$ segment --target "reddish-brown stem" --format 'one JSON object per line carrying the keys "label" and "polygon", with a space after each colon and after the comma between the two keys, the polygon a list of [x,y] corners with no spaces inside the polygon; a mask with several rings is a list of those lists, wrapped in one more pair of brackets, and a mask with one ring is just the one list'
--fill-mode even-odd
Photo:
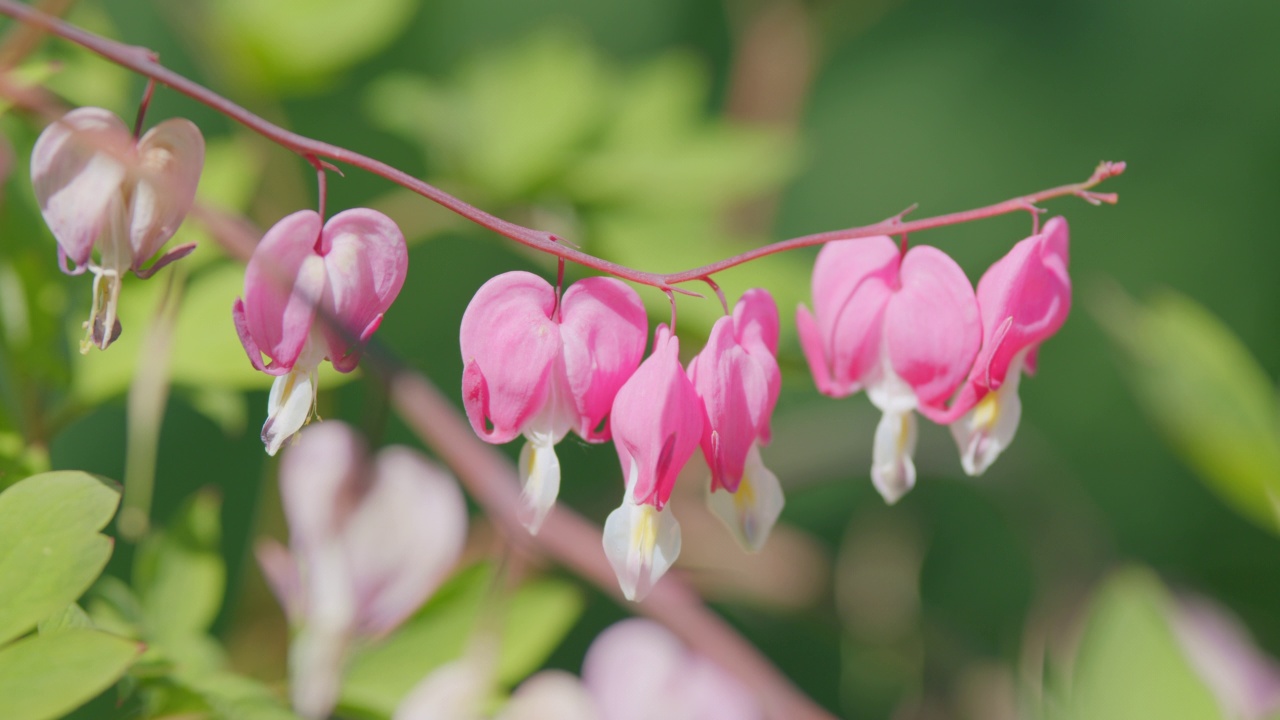
{"label": "reddish-brown stem", "polygon": [[1123,172],[1124,163],[1102,163],[1088,180],[1053,188],[981,208],[903,223],[905,212],[875,224],[802,236],[770,244],[702,267],[669,274],[642,271],[598,258],[558,240],[554,234],[506,221],[383,162],[335,145],[302,136],[280,127],[156,62],[148,50],[103,38],[13,0],[0,0],[0,14],[6,15],[81,46],[206,105],[302,157],[326,158],[363,169],[419,194],[485,228],[530,247],[598,271],[668,292],[697,295],[674,284],[697,280],[768,255],[831,241],[911,232],[974,221],[1013,212],[1050,199],[1073,195],[1093,204],[1117,202],[1115,194],[1091,192],[1092,187]]}
{"label": "reddish-brown stem", "polygon": [[140,103],[134,126],[133,133],[134,140],[137,141],[141,136],[146,114],[154,92],[155,84],[154,80],[148,79],[144,93]]}

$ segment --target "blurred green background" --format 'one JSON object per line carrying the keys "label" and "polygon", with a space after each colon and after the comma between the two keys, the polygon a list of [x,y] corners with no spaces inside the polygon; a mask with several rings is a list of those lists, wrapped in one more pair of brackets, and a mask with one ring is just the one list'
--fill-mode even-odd
{"label": "blurred green background", "polygon": [[[782,307],[784,387],[766,460],[787,487],[783,525],[763,555],[745,558],[699,509],[698,470],[675,505],[687,533],[680,569],[805,691],[841,717],[993,720],[1051,714],[1092,592],[1117,567],[1147,565],[1172,589],[1210,596],[1239,616],[1270,653],[1280,656],[1280,556],[1272,498],[1280,483],[1276,382],[1280,372],[1280,236],[1273,221],[1280,173],[1280,3],[1264,0],[1206,3],[1129,0],[1050,2],[907,0],[750,1],[294,0],[84,0],[68,18],[116,39],[156,49],[165,63],[289,129],[385,160],[507,218],[562,233],[589,252],[648,270],[683,270],[774,239],[874,222],[917,202],[920,216],[956,211],[1087,177],[1098,160],[1127,160],[1129,172],[1100,189],[1121,194],[1119,206],[1096,208],[1070,198],[1047,204],[1071,223],[1075,308],[1064,329],[1041,349],[1039,375],[1022,385],[1024,413],[1016,442],[982,479],[964,478],[947,430],[922,426],[917,489],[888,509],[867,481],[875,413],[863,396],[836,402],[816,394],[794,337],[793,306],[807,299],[813,250],[766,258],[717,278],[732,300],[749,286],[768,286]],[[268,387],[245,363],[228,312],[241,278],[196,223],[178,235],[203,242],[181,272],[186,288],[170,366],[174,384],[161,427],[152,518],[164,523],[196,489],[214,484],[224,497],[222,548],[229,564],[227,602],[215,627],[244,672],[278,680],[285,631],[250,557],[253,536],[282,533],[270,462],[257,439]],[[39,129],[11,114],[3,120],[20,164],[6,191],[0,304],[31,308],[25,320],[3,312],[6,445],[47,444],[50,464],[124,478],[128,416],[124,396],[163,280],[126,282],[125,338],[108,352],[73,358],[75,333],[89,305],[88,281],[56,274],[53,241],[32,211],[23,158]],[[409,280],[376,339],[458,398],[458,320],[473,292],[491,275],[518,267],[554,277],[555,264],[355,170],[330,178],[329,208],[371,205],[393,214],[411,240]],[[149,119],[186,115],[202,127],[211,147],[201,200],[264,227],[315,200],[308,166],[184,97],[158,89]],[[131,118],[143,81],[52,40],[30,63],[69,104],[101,104]],[[564,501],[599,522],[618,501],[621,483],[612,446],[563,443]],[[1030,229],[1025,214],[912,236],[951,252],[973,280]],[[357,422],[376,441],[415,444],[372,377],[323,392],[320,415]],[[548,663],[576,671],[591,637],[628,611],[587,587],[586,612]],[[680,299],[680,329],[688,357],[720,311],[714,300]],[[1119,589],[1158,595],[1147,575],[1120,574]],[[642,288],[654,324],[666,320],[666,297]],[[111,569],[127,577],[132,546],[119,542]],[[8,468],[35,461],[12,449]],[[1142,658],[1119,667],[1141,676]]]}

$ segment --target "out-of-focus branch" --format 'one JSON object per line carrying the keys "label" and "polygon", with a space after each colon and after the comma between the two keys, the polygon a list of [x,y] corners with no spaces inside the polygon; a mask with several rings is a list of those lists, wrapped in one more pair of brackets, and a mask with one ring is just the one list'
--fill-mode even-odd
{"label": "out-of-focus branch", "polygon": [[971,210],[908,222],[903,220],[904,213],[870,225],[803,236],[767,245],[708,265],[670,274],[641,271],[584,253],[549,232],[537,230],[501,219],[390,165],[339,146],[308,138],[280,127],[158,63],[148,49],[119,43],[86,31],[13,0],[0,0],[0,12],[95,52],[105,58],[182,93],[305,158],[329,159],[366,170],[415,192],[484,227],[527,246],[601,272],[669,292],[698,295],[675,284],[706,279],[716,273],[768,255],[837,240],[912,232],[973,221],[1030,209],[1042,201],[1074,195],[1092,202],[1116,202],[1116,195],[1089,192],[1093,186],[1124,171],[1124,163],[1103,163],[1088,181],[1058,187]]}

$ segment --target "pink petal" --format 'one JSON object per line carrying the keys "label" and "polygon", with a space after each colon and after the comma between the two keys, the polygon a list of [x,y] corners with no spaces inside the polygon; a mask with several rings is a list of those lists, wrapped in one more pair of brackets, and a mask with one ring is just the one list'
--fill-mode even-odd
{"label": "pink petal", "polygon": [[528,272],[512,271],[493,277],[479,289],[463,314],[460,331],[460,342],[464,371],[464,404],[477,434],[488,442],[505,443],[520,434],[526,421],[539,411],[546,399],[552,364],[560,353],[562,345],[559,327],[550,319],[555,303],[554,290],[541,278]]}
{"label": "pink petal", "polygon": [[[970,378],[981,388],[997,389],[1004,380],[1013,357],[1026,348],[1036,346],[1058,331],[1065,321],[1071,305],[1071,284],[1068,272],[1068,226],[1062,217],[1054,217],[1046,223],[1041,233],[1022,240],[984,274],[978,285],[977,297],[985,330],[984,343]],[[1007,321],[1007,328],[1000,330]]]}
{"label": "pink petal", "polygon": [[94,244],[107,220],[107,210],[111,201],[119,196],[134,151],[132,137],[122,121],[112,113],[100,108],[85,107],[73,110],[44,129],[34,145],[31,162],[31,176],[36,197],[45,220],[63,251],[76,265],[83,266],[90,260]]}
{"label": "pink petal", "polygon": [[292,368],[310,334],[315,314],[315,306],[325,289],[325,267],[313,249],[321,231],[321,218],[314,210],[302,210],[285,217],[268,230],[255,250],[246,267],[244,299],[244,324],[257,347],[272,360],[272,366]]}
{"label": "pink petal", "polygon": [[701,401],[680,363],[678,341],[663,324],[656,329],[653,351],[618,392],[613,405],[611,419],[614,440],[624,475],[629,475],[633,460],[638,470],[635,487],[629,488],[636,504],[649,504],[661,510],[667,501],[680,471],[698,447],[703,430],[703,411]]}
{"label": "pink petal", "polygon": [[597,705],[578,678],[566,672],[557,670],[544,670],[528,678],[515,690],[507,706],[499,713],[496,720],[601,720],[603,717]]}
{"label": "pink petal", "polygon": [[768,290],[754,288],[746,291],[735,306],[733,312],[735,335],[741,345],[761,344],[767,351],[769,355],[776,356],[779,336],[779,315],[776,303]]}
{"label": "pink petal", "polygon": [[888,237],[879,237],[833,242],[824,246],[815,263],[812,283],[816,320],[822,342],[823,355],[832,381],[827,394],[835,396],[848,395],[861,389],[864,378],[878,366],[884,307],[897,284],[900,255],[897,245]]}
{"label": "pink petal", "polygon": [[279,479],[282,504],[290,531],[290,544],[294,555],[305,562],[315,549],[337,537],[360,502],[366,482],[366,447],[360,436],[348,426],[339,422],[326,422],[311,425],[303,430],[285,453],[280,466]]}
{"label": "pink petal", "polygon": [[647,318],[639,295],[623,282],[611,278],[593,277],[581,280],[568,288],[561,301],[560,330],[564,345],[564,359],[569,384],[580,418],[577,433],[588,441],[605,441],[611,436],[607,424],[601,432],[595,432],[608,415],[618,391],[641,363],[647,338]]}
{"label": "pink petal", "polygon": [[323,332],[328,348],[328,357],[337,369],[345,372],[354,368],[359,358],[360,339],[367,340],[366,330],[386,312],[400,291],[407,273],[407,248],[402,234],[395,222],[382,213],[366,208],[357,208],[338,213],[325,224],[317,250],[323,259],[328,281],[322,303],[324,315],[338,322],[339,328],[323,326]]}
{"label": "pink petal", "polygon": [[885,314],[885,338],[890,361],[895,373],[913,388],[921,405],[940,405],[950,397],[968,373],[980,345],[982,328],[973,289],[961,268],[942,251],[928,246],[917,246],[909,251],[902,262],[901,286],[890,301]]}
{"label": "pink petal", "polygon": [[[759,429],[768,424],[768,415],[776,401],[776,393],[772,394],[767,369],[734,338],[734,318],[726,316],[716,321],[704,350],[689,364],[689,376],[706,410],[701,446],[711,472],[713,490],[724,488],[735,493],[742,478],[747,454],[759,435]],[[777,372],[776,363],[772,363],[773,372]]]}
{"label": "pink petal", "polygon": [[670,631],[649,619],[630,619],[615,624],[599,635],[587,651],[582,670],[583,682],[600,707],[603,720],[647,720],[651,718],[688,718],[700,720],[757,720],[763,716],[759,703],[748,687],[714,663],[686,649]]}
{"label": "pink petal", "polygon": [[393,630],[434,592],[458,560],[466,536],[468,515],[462,494],[451,475],[408,448],[394,447],[381,450],[375,459],[373,476],[343,531],[342,540],[353,576],[359,630],[363,635],[380,636]]}
{"label": "pink petal", "polygon": [[170,118],[150,130],[139,140],[137,147],[136,181],[130,197],[130,241],[134,254],[133,269],[137,269],[158,252],[163,244],[174,235],[193,204],[204,160],[205,143],[199,130],[190,120]]}

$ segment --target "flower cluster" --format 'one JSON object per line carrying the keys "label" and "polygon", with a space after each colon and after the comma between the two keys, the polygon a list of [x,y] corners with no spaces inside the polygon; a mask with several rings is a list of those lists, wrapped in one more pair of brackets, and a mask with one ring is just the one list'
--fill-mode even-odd
{"label": "flower cluster", "polygon": [[204,160],[204,139],[194,124],[184,119],[171,119],[161,123],[136,140],[118,116],[101,108],[84,107],[72,111],[45,129],[34,144],[30,174],[41,211],[58,244],[59,265],[67,274],[94,273],[92,306],[80,352],[87,352],[92,347],[107,348],[121,333],[117,310],[123,275],[130,271],[143,279],[195,249],[191,243],[174,249],[147,267],[143,267],[176,232],[193,203]]}
{"label": "flower cluster", "polygon": [[732,315],[718,320],[706,349],[685,368],[680,364],[678,341],[663,324],[657,328],[651,354],[642,362],[648,322],[636,291],[616,279],[588,278],[570,286],[561,296],[545,280],[524,272],[508,272],[490,280],[476,293],[461,321],[460,342],[464,366],[463,401],[475,431],[486,441],[503,444],[522,434],[527,440],[519,462],[526,524],[535,534],[559,493],[560,471],[553,448],[571,429],[588,443],[614,439],[625,481],[624,501],[606,521],[603,542],[627,598],[642,598],[673,563],[680,550],[680,527],[667,506],[678,474],[700,446],[712,471],[712,505],[748,547],[758,550],[781,511],[783,497],[777,480],[762,464],[758,447],[769,440],[769,419],[781,384],[777,363],[778,314],[771,296],[761,289],[746,293]]}
{"label": "flower cluster", "polygon": [[904,253],[885,236],[828,243],[819,254],[813,274],[814,312],[801,305],[797,313],[797,329],[818,390],[832,397],[842,397],[864,390],[883,415],[875,433],[871,477],[886,502],[894,503],[914,486],[916,474],[912,458],[916,442],[916,410],[934,422],[949,425],[958,444],[964,470],[971,475],[982,474],[1013,439],[1022,412],[1017,390],[1022,372],[1034,372],[1039,345],[1061,327],[1070,308],[1071,287],[1067,269],[1068,228],[1060,216],[1047,222],[1043,230],[1021,241],[983,275],[975,292],[957,263],[935,247],[916,247]]}

